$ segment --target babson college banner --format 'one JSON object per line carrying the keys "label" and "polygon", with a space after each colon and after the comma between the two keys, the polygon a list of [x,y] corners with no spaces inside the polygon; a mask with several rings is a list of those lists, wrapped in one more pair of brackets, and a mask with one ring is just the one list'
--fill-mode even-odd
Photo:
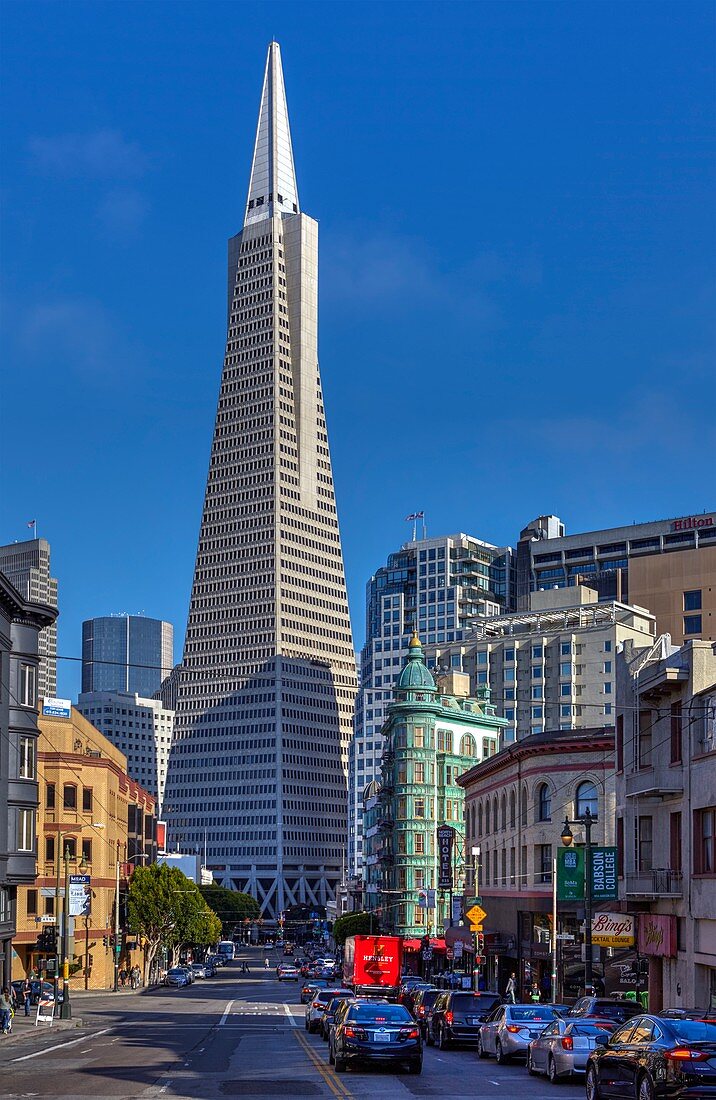
{"label": "babson college banner", "polygon": [[454,829],[446,824],[437,828],[438,860],[438,889],[453,889],[453,878],[452,867],[454,836]]}

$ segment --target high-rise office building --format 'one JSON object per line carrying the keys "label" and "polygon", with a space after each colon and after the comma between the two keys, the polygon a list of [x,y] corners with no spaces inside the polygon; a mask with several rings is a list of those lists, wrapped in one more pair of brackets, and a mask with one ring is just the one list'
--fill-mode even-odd
{"label": "high-rise office building", "polygon": [[346,768],[356,686],[355,662],[317,353],[317,223],[300,211],[279,48],[274,42],[269,47],[243,228],[229,243],[227,343],[204,504],[179,687],[177,715],[165,797],[165,813],[172,837],[185,847],[208,844],[208,861],[220,883],[253,893],[269,918],[292,903],[326,904],[340,881],[346,829]]}
{"label": "high-rise office building", "polygon": [[516,551],[516,593],[518,610],[529,609],[531,592],[584,584],[598,591],[600,600],[615,600],[646,608],[656,616],[657,633],[669,633],[676,645],[688,640],[716,640],[716,511],[569,535],[560,519],[552,515],[538,517],[522,529]]}
{"label": "high-rise office building", "polygon": [[93,618],[82,623],[82,692],[110,691],[135,693],[143,697],[152,697],[173,668],[173,625],[167,622],[138,615],[123,614]]}
{"label": "high-rise office building", "polygon": [[174,711],[166,706],[158,698],[144,698],[135,693],[118,691],[96,691],[80,694],[76,709],[127,757],[127,773],[155,798],[160,815],[164,797],[167,768],[173,732]]}
{"label": "high-rise office building", "polygon": [[355,730],[349,754],[349,867],[352,875],[360,874],[363,848],[363,794],[367,784],[379,778],[384,743],[380,733],[411,632],[417,628],[422,639],[430,644],[451,643],[466,636],[475,617],[500,614],[513,608],[513,569],[511,548],[501,548],[463,533],[407,542],[385,562],[366,585],[366,640],[361,653],[360,689],[356,703]]}
{"label": "high-rise office building", "polygon": [[[0,570],[24,599],[34,603],[40,603],[58,608],[58,581],[50,575],[50,544],[46,539],[41,538],[0,546]],[[52,621],[39,632],[39,660],[37,692],[39,698],[56,696],[57,690],[57,621]]]}

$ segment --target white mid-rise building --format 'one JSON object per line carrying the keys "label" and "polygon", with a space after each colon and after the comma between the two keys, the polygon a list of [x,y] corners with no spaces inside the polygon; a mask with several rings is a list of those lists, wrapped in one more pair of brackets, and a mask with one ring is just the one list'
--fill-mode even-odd
{"label": "white mid-rise building", "polygon": [[126,756],[128,774],[156,798],[159,817],[162,810],[169,754],[171,746],[175,712],[164,706],[161,700],[143,697],[131,693],[108,691],[81,693],[77,703],[77,710]]}

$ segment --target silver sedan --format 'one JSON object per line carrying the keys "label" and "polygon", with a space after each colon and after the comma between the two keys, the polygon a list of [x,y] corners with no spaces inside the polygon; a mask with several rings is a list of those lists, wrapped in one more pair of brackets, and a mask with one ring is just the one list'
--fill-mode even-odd
{"label": "silver sedan", "polygon": [[546,1026],[557,1018],[556,1010],[548,1005],[534,1004],[500,1005],[493,1011],[478,1031],[478,1057],[483,1058],[493,1054],[501,1065],[514,1056],[526,1056],[528,1044],[540,1035]]}
{"label": "silver sedan", "polygon": [[560,1078],[586,1073],[587,1058],[596,1045],[603,1045],[609,1039],[609,1032],[602,1029],[597,1023],[556,1019],[543,1030],[541,1034],[530,1042],[527,1054],[527,1069],[530,1074],[546,1073],[552,1083],[556,1083]]}

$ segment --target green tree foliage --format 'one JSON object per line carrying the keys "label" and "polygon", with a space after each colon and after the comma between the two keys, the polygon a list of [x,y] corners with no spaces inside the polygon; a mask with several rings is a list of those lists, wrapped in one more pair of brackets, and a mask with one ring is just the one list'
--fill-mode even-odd
{"label": "green tree foliage", "polygon": [[260,908],[257,900],[245,893],[234,891],[215,885],[199,887],[202,896],[209,907],[220,920],[224,937],[230,938],[236,925],[241,923],[246,919],[256,920],[260,914]]}
{"label": "green tree foliage", "polygon": [[145,938],[145,968],[150,974],[160,946],[164,945],[171,951],[173,964],[177,961],[181,947],[186,944],[206,945],[217,942],[221,936],[221,923],[203,899],[197,886],[177,868],[162,864],[153,864],[146,867],[136,867],[129,885],[128,908],[129,925],[133,932]]}
{"label": "green tree foliage", "polygon": [[375,915],[367,912],[355,912],[346,914],[335,921],[333,928],[333,937],[336,944],[342,946],[348,936],[378,933],[378,923]]}

